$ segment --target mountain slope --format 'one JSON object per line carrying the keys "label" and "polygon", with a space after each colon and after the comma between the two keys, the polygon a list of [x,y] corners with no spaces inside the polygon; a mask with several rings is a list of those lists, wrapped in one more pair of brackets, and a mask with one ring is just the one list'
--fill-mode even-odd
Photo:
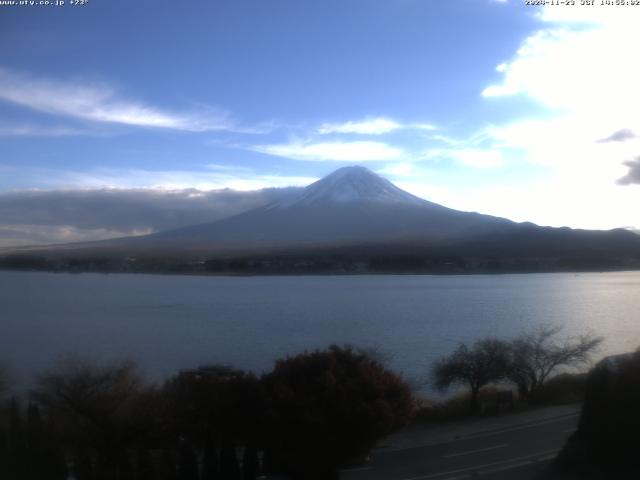
{"label": "mountain slope", "polygon": [[289,201],[276,203],[212,223],[197,225],[135,239],[135,243],[168,247],[188,246],[192,248],[231,249],[341,245],[347,243],[393,243],[416,242],[439,243],[502,230],[516,224],[507,220],[473,213],[461,212],[418,198],[400,189],[387,180],[362,167],[345,167],[305,188],[299,197]]}

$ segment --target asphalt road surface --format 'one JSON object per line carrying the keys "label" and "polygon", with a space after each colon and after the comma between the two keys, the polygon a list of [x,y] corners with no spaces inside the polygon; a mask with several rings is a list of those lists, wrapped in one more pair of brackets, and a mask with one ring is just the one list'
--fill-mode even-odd
{"label": "asphalt road surface", "polygon": [[570,414],[467,436],[459,440],[409,448],[390,450],[380,449],[372,454],[370,461],[359,467],[342,471],[342,480],[448,480],[472,478],[529,480],[543,478],[546,465],[558,452],[576,426],[578,419],[578,413]]}

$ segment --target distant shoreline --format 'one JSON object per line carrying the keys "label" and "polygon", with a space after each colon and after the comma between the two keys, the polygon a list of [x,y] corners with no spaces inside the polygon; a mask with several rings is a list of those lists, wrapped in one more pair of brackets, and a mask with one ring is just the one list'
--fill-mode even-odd
{"label": "distant shoreline", "polygon": [[44,273],[77,275],[84,274],[116,275],[120,274],[149,275],[208,277],[225,277],[229,278],[256,277],[320,277],[393,276],[427,276],[440,277],[463,276],[492,276],[515,275],[552,274],[588,274],[609,273],[640,272],[640,267],[630,268],[587,270],[563,270],[501,271],[482,270],[462,272],[424,272],[413,271],[395,272],[391,271],[381,272],[314,272],[215,272],[181,271],[130,271],[50,269],[34,269],[8,268],[0,266],[0,272]]}

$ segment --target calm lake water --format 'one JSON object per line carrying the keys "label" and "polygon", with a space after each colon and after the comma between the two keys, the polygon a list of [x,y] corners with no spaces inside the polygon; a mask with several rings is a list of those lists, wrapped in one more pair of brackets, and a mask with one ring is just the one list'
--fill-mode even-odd
{"label": "calm lake water", "polygon": [[138,360],[146,373],[157,380],[180,369],[217,362],[259,371],[269,370],[277,357],[335,343],[378,348],[394,356],[390,365],[411,379],[424,378],[432,361],[464,342],[490,335],[509,337],[541,323],[561,324],[568,335],[591,331],[607,338],[598,356],[632,350],[640,345],[640,272],[613,273],[444,276],[390,276],[228,277],[28,273],[0,271],[0,360],[9,361],[16,376],[26,381],[35,372],[49,367],[58,355],[71,352],[103,359],[130,357]]}

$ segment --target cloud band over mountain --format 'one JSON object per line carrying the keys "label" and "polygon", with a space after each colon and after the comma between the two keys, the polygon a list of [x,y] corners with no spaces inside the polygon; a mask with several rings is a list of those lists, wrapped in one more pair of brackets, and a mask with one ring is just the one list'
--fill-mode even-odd
{"label": "cloud band over mountain", "polygon": [[0,194],[0,246],[11,246],[97,240],[131,235],[146,234],[220,219],[295,195],[300,189],[288,188],[251,191],[218,190],[204,191],[193,189],[172,190],[136,189],[116,189],[49,191],[26,191]]}

